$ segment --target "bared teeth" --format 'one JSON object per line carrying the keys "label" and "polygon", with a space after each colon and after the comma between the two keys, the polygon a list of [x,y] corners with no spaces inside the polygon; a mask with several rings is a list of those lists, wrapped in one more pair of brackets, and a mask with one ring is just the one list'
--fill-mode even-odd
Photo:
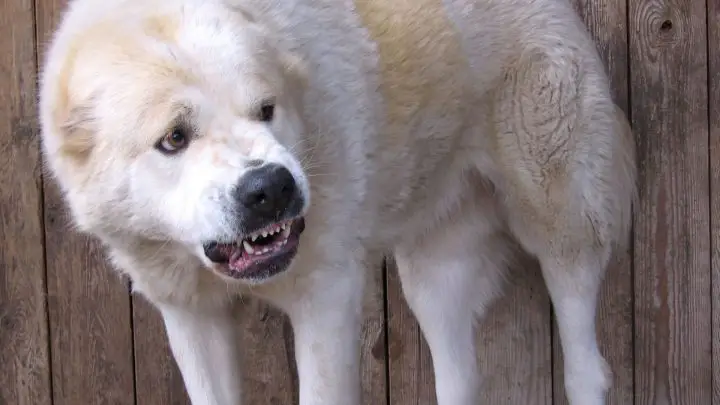
{"label": "bared teeth", "polygon": [[251,242],[255,242],[258,238],[262,237],[266,237],[282,233],[283,238],[287,238],[289,236],[292,220],[276,225],[272,228],[256,232],[250,235],[245,239]]}
{"label": "bared teeth", "polygon": [[245,251],[249,254],[253,254],[254,253],[254,249],[253,248],[247,241],[243,241],[243,247]]}

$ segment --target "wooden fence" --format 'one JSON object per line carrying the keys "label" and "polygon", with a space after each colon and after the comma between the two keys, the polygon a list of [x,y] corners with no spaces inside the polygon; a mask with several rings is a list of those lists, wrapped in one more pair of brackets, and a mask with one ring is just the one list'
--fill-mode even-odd
{"label": "wooden fence", "polygon": [[[617,102],[628,112],[637,138],[640,161],[640,201],[635,210],[633,248],[611,268],[603,289],[598,322],[603,351],[615,372],[609,404],[666,405],[720,405],[720,214],[720,179],[720,0],[574,0],[595,38],[609,72]],[[187,403],[182,381],[169,354],[159,316],[143,299],[129,295],[127,283],[108,270],[97,244],[72,232],[54,184],[44,178],[38,149],[37,98],[37,67],[49,35],[65,3],[59,0],[2,0],[0,8],[0,405],[158,405]],[[528,268],[527,273],[515,278],[504,299],[496,303],[478,334],[481,367],[486,374],[484,404],[532,405],[565,403],[562,386],[562,363],[548,296],[536,269]],[[366,404],[421,405],[435,403],[430,356],[413,317],[402,298],[392,261],[374,273],[375,288],[368,293],[363,341],[363,382]],[[293,370],[292,330],[283,316],[259,302],[247,301],[238,305],[244,337],[240,343],[248,352],[245,383],[249,404],[291,404],[297,402],[298,382]]]}

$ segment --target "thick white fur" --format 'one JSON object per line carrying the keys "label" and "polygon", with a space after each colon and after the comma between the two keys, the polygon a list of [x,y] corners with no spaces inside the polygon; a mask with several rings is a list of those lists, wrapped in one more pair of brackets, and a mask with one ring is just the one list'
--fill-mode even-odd
{"label": "thick white fur", "polygon": [[[50,45],[42,76],[41,115],[44,153],[52,173],[60,184],[78,228],[103,240],[118,268],[132,278],[134,287],[162,311],[173,352],[194,405],[240,405],[241,389],[229,303],[238,294],[255,294],[286,310],[295,326],[301,405],[360,405],[358,369],[361,307],[366,265],[375,254],[395,253],[406,296],[428,340],[433,357],[439,405],[475,405],[480,380],[474,359],[473,324],[501,291],[503,273],[516,245],[539,258],[555,309],[564,352],[567,396],[572,405],[604,404],[609,371],[597,348],[594,325],[598,289],[613,249],[623,248],[628,233],[635,178],[634,145],[625,119],[612,102],[603,68],[588,34],[566,0],[425,0],[415,3],[404,0],[72,0]],[[204,256],[200,244],[210,238],[233,237],[227,206],[228,193],[254,159],[287,165],[307,196],[306,229],[290,269],[274,278],[246,283],[220,276]],[[173,101],[192,106],[198,136],[180,158],[168,158],[151,147],[170,126],[178,110]],[[269,126],[251,119],[252,107],[265,96],[277,97],[278,118]]]}

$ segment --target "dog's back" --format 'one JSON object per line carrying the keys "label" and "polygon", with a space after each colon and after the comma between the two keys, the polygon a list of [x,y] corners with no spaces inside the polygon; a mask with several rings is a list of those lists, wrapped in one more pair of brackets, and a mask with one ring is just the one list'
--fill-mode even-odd
{"label": "dog's back", "polygon": [[[617,214],[617,223],[608,224],[608,239],[623,238],[629,212],[623,208],[632,194],[634,173],[633,144],[625,134],[625,118],[617,112],[610,95],[604,69],[586,29],[566,0],[501,0],[345,1],[328,3],[295,0],[272,4],[262,1],[253,1],[259,15],[271,22],[280,39],[309,62],[309,86],[305,107],[316,137],[309,142],[317,172],[335,175],[318,176],[315,187],[331,187],[332,206],[353,207],[343,215],[358,218],[357,229],[367,230],[366,236],[385,246],[401,233],[412,234],[428,226],[428,219],[441,216],[462,197],[467,170],[476,171],[493,183],[495,192],[504,202],[513,185],[544,183],[531,193],[551,194],[554,188],[561,203],[595,203],[594,211]],[[536,195],[526,197],[540,205],[550,203]],[[408,218],[418,218],[418,227],[407,228]],[[506,207],[512,210],[538,210],[542,207]],[[620,188],[609,194],[604,185]]]}

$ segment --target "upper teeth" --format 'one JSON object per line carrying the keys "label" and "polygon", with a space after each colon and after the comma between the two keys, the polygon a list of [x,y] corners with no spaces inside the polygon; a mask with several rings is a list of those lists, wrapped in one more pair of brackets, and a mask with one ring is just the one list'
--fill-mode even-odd
{"label": "upper teeth", "polygon": [[264,237],[271,236],[281,231],[286,231],[291,223],[289,221],[281,224],[275,225],[271,228],[256,232],[250,235],[249,239],[254,242],[260,237]]}

